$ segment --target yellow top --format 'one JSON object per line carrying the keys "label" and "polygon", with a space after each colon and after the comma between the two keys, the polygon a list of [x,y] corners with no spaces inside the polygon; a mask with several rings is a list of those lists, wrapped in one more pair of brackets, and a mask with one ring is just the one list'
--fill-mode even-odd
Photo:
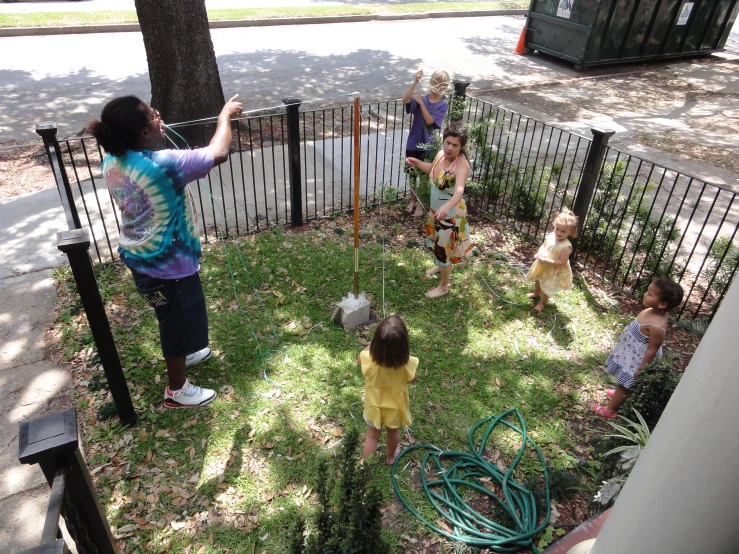
{"label": "yellow top", "polygon": [[418,358],[411,356],[406,366],[396,369],[383,367],[375,363],[372,359],[369,352],[365,350],[360,353],[360,362],[365,381],[364,419],[373,424],[375,428],[381,429],[382,425],[393,429],[410,425],[412,420],[409,407],[408,382],[414,379],[419,362]]}

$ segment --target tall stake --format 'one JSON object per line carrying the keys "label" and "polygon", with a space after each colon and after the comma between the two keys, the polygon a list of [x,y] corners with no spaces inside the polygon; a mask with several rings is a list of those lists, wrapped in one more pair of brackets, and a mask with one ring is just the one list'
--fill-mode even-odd
{"label": "tall stake", "polygon": [[354,104],[354,295],[357,300],[359,293],[359,214],[360,192],[360,100],[359,93],[355,93]]}

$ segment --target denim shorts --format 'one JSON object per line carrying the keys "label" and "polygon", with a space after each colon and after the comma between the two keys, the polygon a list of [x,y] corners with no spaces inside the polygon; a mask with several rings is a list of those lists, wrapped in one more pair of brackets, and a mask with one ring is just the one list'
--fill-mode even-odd
{"label": "denim shorts", "polygon": [[158,320],[162,351],[165,359],[182,357],[202,349],[208,346],[208,320],[203,289],[198,273],[179,279],[159,279],[131,270],[137,290],[154,309]]}

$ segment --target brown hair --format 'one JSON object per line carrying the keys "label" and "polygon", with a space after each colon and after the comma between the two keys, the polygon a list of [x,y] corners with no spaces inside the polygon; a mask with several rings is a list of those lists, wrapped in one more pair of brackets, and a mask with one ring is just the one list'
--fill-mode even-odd
{"label": "brown hair", "polygon": [[100,120],[91,120],[85,129],[92,134],[105,151],[115,156],[122,156],[128,150],[136,147],[142,132],[148,124],[149,114],[145,103],[135,96],[124,96],[112,100],[106,104],[102,111]]}
{"label": "brown hair", "polygon": [[460,153],[463,154],[469,161],[469,156],[465,148],[469,138],[467,127],[466,125],[457,123],[451,123],[444,128],[443,135],[443,140],[450,136],[454,137],[459,139],[461,147]]}
{"label": "brown hair", "polygon": [[396,315],[392,315],[383,320],[378,326],[371,342],[369,350],[372,360],[379,365],[383,367],[398,369],[406,365],[410,357],[409,338],[407,327],[400,317]]}
{"label": "brown hair", "polygon": [[681,286],[670,279],[666,277],[654,277],[651,283],[660,289],[660,302],[663,302],[667,304],[666,310],[668,311],[681,304],[683,298],[684,292]]}
{"label": "brown hair", "polygon": [[564,225],[569,226],[571,230],[569,234],[570,237],[577,237],[578,217],[570,210],[565,208],[554,218],[553,225],[558,223]]}

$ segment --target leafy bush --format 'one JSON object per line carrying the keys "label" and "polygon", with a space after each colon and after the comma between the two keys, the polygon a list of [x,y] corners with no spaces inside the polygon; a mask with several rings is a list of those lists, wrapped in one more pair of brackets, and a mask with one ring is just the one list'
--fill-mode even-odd
{"label": "leafy bush", "polygon": [[[613,164],[606,164],[601,172],[587,218],[583,226],[580,245],[594,258],[608,263],[622,261],[617,269],[617,277],[631,282],[635,294],[640,294],[645,290],[654,275],[674,276],[682,272],[682,266],[678,263],[669,264],[675,253],[674,242],[681,236],[681,230],[675,224],[675,218],[651,218],[648,206],[642,204],[649,192],[657,188],[658,184],[653,179],[641,184],[625,173],[629,165],[623,160]],[[639,275],[638,281],[632,280]]]}
{"label": "leafy bush", "polygon": [[713,281],[710,288],[717,295],[721,295],[731,280],[734,269],[739,263],[739,248],[737,248],[729,237],[718,237],[709,250],[707,256],[709,261],[707,266],[704,270],[703,275],[707,282]]}
{"label": "leafy bush", "polygon": [[[639,375],[630,395],[620,409],[620,413],[638,413],[645,423],[648,431],[653,430],[662,414],[680,379],[680,375],[671,370],[675,360],[668,357],[654,359]],[[620,458],[609,456],[614,450],[625,446],[631,449],[634,443],[624,436],[605,435],[596,441],[594,445],[596,458],[602,460],[598,481],[608,481],[618,474]]]}
{"label": "leafy bush", "polygon": [[669,357],[656,358],[638,375],[631,393],[620,409],[626,413],[638,411],[644,419],[650,430],[654,429],[667,404],[679,382],[681,375],[673,371],[674,360]]}
{"label": "leafy bush", "polygon": [[[306,542],[303,538],[305,524],[299,519],[291,530],[289,541],[290,554],[387,554],[391,550],[381,537],[381,514],[382,494],[372,474],[373,470],[371,463],[358,464],[359,434],[355,428],[346,433],[335,467],[331,467],[325,458],[319,460],[316,488],[319,504],[313,523],[314,529]],[[335,481],[333,475],[339,475]]]}

